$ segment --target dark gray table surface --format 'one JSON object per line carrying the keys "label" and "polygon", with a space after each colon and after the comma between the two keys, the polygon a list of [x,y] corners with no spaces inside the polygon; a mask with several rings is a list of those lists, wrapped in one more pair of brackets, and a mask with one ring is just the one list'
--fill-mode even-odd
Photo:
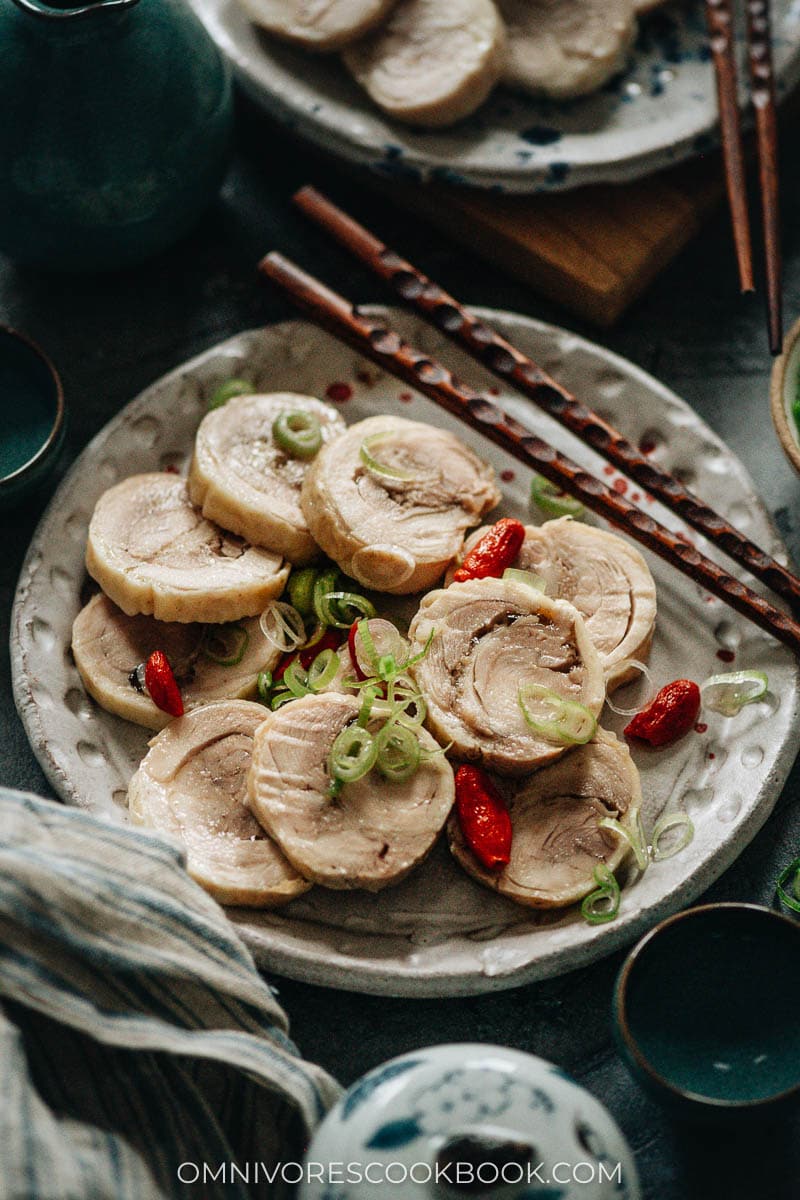
{"label": "dark gray table surface", "polygon": [[[358,300],[385,300],[381,287],[290,210],[289,195],[303,181],[322,185],[467,302],[511,309],[579,329],[576,322],[375,196],[352,169],[335,172],[290,143],[244,105],[239,112],[237,151],[218,205],[193,235],[145,267],[103,277],[69,278],[19,269],[0,258],[0,320],[27,331],[47,349],[62,373],[71,413],[67,458],[72,458],[121,406],[162,373],[238,330],[287,317],[287,309],[254,277],[255,262],[269,248],[280,248]],[[800,1122],[787,1120],[767,1131],[749,1127],[735,1136],[684,1128],[667,1119],[633,1082],[612,1048],[610,1017],[612,985],[621,954],[594,966],[546,983],[473,999],[418,1001],[365,997],[276,980],[297,1042],[306,1055],[320,1062],[345,1084],[384,1059],[426,1044],[462,1040],[492,1041],[540,1054],[569,1070],[609,1107],[633,1145],[647,1200],[782,1199],[800,1195]],[[800,561],[800,484],[780,451],[768,414],[769,362],[760,301],[738,297],[726,217],[721,213],[611,334],[583,331],[656,375],[691,403],[746,463],[796,558]],[[51,796],[13,707],[7,646],[9,614],[21,561],[43,507],[43,499],[0,517],[0,783]],[[776,874],[800,849],[800,773],[795,769],[771,820],[737,862],[709,891],[708,899],[771,902]],[[787,153],[783,176],[787,318],[800,315],[800,161]]]}

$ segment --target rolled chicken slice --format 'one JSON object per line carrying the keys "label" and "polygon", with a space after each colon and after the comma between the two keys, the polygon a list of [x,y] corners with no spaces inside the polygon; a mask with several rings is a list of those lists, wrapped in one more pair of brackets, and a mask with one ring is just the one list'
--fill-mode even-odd
{"label": "rolled chicken slice", "polygon": [[292,393],[242,396],[207,414],[198,429],[188,483],[190,499],[208,519],[253,543],[285,556],[292,563],[307,563],[319,553],[299,504],[300,491],[310,460],[290,455],[274,440],[273,424],[280,415],[295,412],[309,413],[319,421],[323,444],[344,433],[345,423],[333,407],[309,396]]}
{"label": "rolled chicken slice", "polygon": [[374,33],[344,50],[345,65],[378,106],[395,119],[426,127],[444,127],[470,115],[483,103],[502,76],[505,59],[505,28],[495,5],[491,0],[401,0],[385,24]]}
{"label": "rolled chicken slice", "polygon": [[[465,531],[501,500],[493,471],[451,432],[393,416],[376,416],[351,426],[343,436],[323,447],[307,471],[301,494],[301,507],[314,540],[346,573],[368,588],[396,594],[408,594],[433,586],[462,547]],[[371,468],[365,464],[363,451],[377,465]]]}
{"label": "rolled chicken slice", "polygon": [[635,38],[637,28],[634,0],[496,0],[508,30],[508,48],[503,79],[510,85],[533,93],[559,99],[582,96],[595,91],[623,68]]}
{"label": "rolled chicken slice", "polygon": [[234,626],[215,626],[161,622],[144,615],[128,616],[103,594],[96,594],[78,615],[73,625],[72,652],[87,693],[106,711],[152,730],[161,730],[172,718],[156,707],[136,676],[136,668],[158,649],[166,655],[178,682],[186,711],[216,700],[254,697],[259,671],[274,669],[282,654],[263,636],[257,618],[249,618]]}
{"label": "rolled chicken slice", "polygon": [[[625,665],[632,659],[647,659],[656,623],[657,601],[655,584],[648,566],[638,549],[617,535],[564,516],[537,526],[526,526],[525,539],[513,567],[539,575],[549,596],[570,601],[583,616],[587,631],[600,656],[606,678],[606,688],[609,693],[637,676],[637,668]],[[486,531],[478,530],[467,540],[466,550]]]}
{"label": "rolled chicken slice", "polygon": [[396,0],[239,0],[244,10],[253,22],[275,36],[311,51],[323,52],[336,50],[364,35],[386,18]]}
{"label": "rolled chicken slice", "polygon": [[452,854],[468,873],[486,886],[518,903],[537,908],[559,908],[578,902],[597,887],[594,872],[601,863],[614,873],[629,854],[629,845],[623,837],[598,825],[603,818],[612,817],[631,830],[641,805],[641,782],[627,747],[609,733],[599,729],[594,740],[571,751],[567,756],[514,785],[506,785],[506,799],[513,829],[510,862],[498,871],[487,870],[473,854],[465,840],[456,813],[448,821],[448,836]]}
{"label": "rolled chicken slice", "polygon": [[205,519],[189,500],[186,481],[168,473],[134,475],[106,491],[98,501],[90,523],[86,555],[87,570],[105,592],[125,613],[151,615],[160,621],[216,623],[231,622],[260,613],[283,590],[290,571],[280,555],[252,545]]}
{"label": "rolled chicken slice", "polygon": [[296,872],[244,803],[254,737],[267,712],[261,705],[233,699],[203,706],[172,722],[150,741],[150,749],[129,784],[128,803],[133,821],[178,838],[186,848],[188,873],[223,905],[266,907],[281,906],[311,886]]}
{"label": "rolled chicken slice", "polygon": [[409,630],[413,655],[428,650],[412,672],[427,705],[427,726],[441,743],[450,745],[452,756],[478,762],[504,775],[523,775],[561,756],[568,747],[567,741],[543,735],[528,724],[519,699],[520,688],[531,683],[585,707],[596,718],[603,707],[605,692],[602,666],[579,612],[565,601],[551,599],[523,583],[489,578],[454,584],[425,596]]}
{"label": "rolled chicken slice", "polygon": [[[361,702],[351,695],[327,693],[300,699],[272,713],[256,734],[248,800],[260,823],[271,833],[295,868],[308,879],[332,889],[363,888],[374,892],[398,882],[426,857],[444,825],[454,800],[453,770],[441,753],[423,762],[406,782],[387,781],[375,770],[355,782],[345,784],[337,796],[332,798],[328,759],[334,740],[345,727],[356,722]],[[426,730],[418,731],[423,750],[433,751],[439,749]]]}

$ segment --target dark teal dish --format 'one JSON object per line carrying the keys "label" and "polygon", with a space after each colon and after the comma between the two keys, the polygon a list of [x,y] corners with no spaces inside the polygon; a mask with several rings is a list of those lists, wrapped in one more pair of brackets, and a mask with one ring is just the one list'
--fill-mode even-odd
{"label": "dark teal dish", "polygon": [[800,923],[767,908],[746,904],[714,904],[691,909],[661,923],[640,941],[625,961],[617,981],[614,1000],[615,1029],[620,1051],[635,1076],[651,1093],[681,1116],[716,1121],[772,1115],[800,1099]]}
{"label": "dark teal dish", "polygon": [[63,444],[65,429],[65,408],[62,385],[58,374],[47,356],[26,336],[0,325],[0,509],[6,509],[43,484],[55,467]]}

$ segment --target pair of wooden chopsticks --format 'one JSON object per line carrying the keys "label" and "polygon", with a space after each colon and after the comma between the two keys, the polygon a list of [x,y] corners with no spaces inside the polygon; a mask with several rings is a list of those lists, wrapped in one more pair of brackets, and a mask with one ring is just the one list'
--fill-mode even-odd
{"label": "pair of wooden chopsticks", "polygon": [[[261,262],[260,271],[281,288],[291,301],[314,321],[395,376],[410,384],[625,532],[790,647],[800,657],[800,624],[692,547],[684,535],[673,532],[505,413],[486,395],[466,385],[432,357],[408,345],[382,321],[366,316],[350,302],[278,254],[270,253]],[[800,603],[800,580],[646,457],[619,433],[554,381],[537,364],[315,190],[303,188],[294,202],[386,281],[406,301],[494,373],[513,384],[593,448],[616,465],[791,602],[796,611]]]}
{"label": "pair of wooden chopsticks", "polygon": [[[755,113],[766,276],[769,343],[773,356],[781,353],[783,334],[782,299],[782,268],[779,223],[778,148],[775,90],[771,37],[770,0],[745,0],[751,97]],[[726,183],[742,292],[755,290],[751,234],[748,209],[737,79],[734,0],[705,0],[706,16],[716,77]]]}

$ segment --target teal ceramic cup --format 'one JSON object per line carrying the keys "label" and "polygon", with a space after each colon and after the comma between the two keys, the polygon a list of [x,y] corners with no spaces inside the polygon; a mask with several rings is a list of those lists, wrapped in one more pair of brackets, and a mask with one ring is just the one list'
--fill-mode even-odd
{"label": "teal ceramic cup", "polygon": [[57,465],[65,434],[65,403],[60,378],[47,356],[26,336],[0,325],[0,511],[12,507],[43,485]]}
{"label": "teal ceramic cup", "polygon": [[656,926],[631,952],[619,973],[614,996],[615,1030],[621,1054],[640,1083],[679,1117],[717,1123],[739,1119],[774,1118],[800,1099],[800,924],[784,915],[756,905],[731,903],[702,906],[676,915]]}

